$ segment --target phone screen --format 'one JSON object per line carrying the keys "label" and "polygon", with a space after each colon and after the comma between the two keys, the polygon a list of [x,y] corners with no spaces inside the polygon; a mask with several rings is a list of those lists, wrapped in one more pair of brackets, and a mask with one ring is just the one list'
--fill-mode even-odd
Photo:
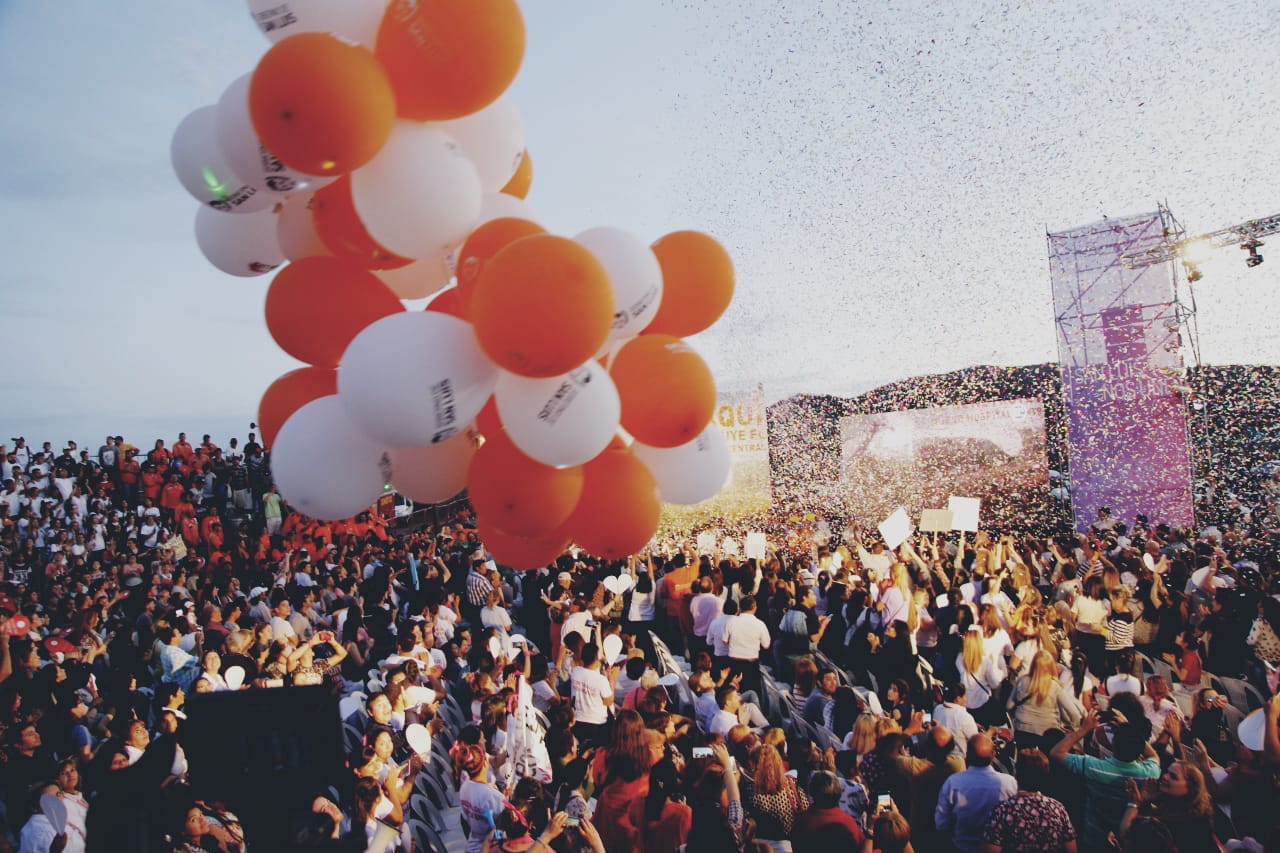
{"label": "phone screen", "polygon": [[878,794],[877,801],[877,812],[881,812],[890,808],[892,804],[891,794],[886,793]]}
{"label": "phone screen", "polygon": [[932,714],[927,712],[923,714],[922,724],[926,726],[930,725],[932,722]]}
{"label": "phone screen", "polygon": [[692,758],[710,758],[713,754],[713,750],[708,747],[694,747],[692,751]]}
{"label": "phone screen", "polygon": [[580,823],[580,819],[576,817],[568,817],[565,821],[565,827],[577,827]]}

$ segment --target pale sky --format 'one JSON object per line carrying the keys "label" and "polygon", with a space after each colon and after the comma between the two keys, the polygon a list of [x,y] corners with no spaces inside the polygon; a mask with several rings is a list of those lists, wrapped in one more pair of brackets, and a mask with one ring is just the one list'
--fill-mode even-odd
{"label": "pale sky", "polygon": [[[982,364],[1020,365],[1056,360],[1045,232],[1148,211],[1164,200],[1192,233],[1280,212],[1280,89],[1273,83],[1280,29],[1274,2],[976,2],[779,2],[775,0],[528,0],[528,52],[511,94],[522,113],[536,174],[529,202],[552,231],[570,236],[597,224],[628,228],[648,240],[684,227],[705,230],[724,242],[738,266],[737,294],[726,317],[692,342],[707,357],[723,390],[763,386],[770,402],[797,392],[848,393],[900,378]],[[0,435],[97,444],[108,430],[140,442],[210,431],[218,441],[244,434],[267,384],[297,364],[277,349],[264,326],[262,307],[270,276],[238,280],[214,270],[197,250],[192,229],[196,205],[172,176],[168,153],[172,132],[184,115],[216,98],[268,48],[240,0],[0,0],[0,75],[5,107],[0,129],[0,278],[8,331]],[[1280,363],[1280,243],[1263,247],[1266,264],[1247,271],[1240,250],[1226,250],[1208,264],[1197,290],[1203,356],[1208,363]]]}

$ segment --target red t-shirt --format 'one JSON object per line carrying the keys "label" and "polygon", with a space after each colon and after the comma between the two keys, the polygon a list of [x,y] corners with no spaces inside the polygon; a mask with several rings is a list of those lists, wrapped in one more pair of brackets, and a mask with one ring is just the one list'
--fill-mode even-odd
{"label": "red t-shirt", "polygon": [[142,481],[145,496],[154,500],[158,499],[164,482],[164,478],[162,474],[152,471],[147,471],[142,474]]}
{"label": "red t-shirt", "polygon": [[185,490],[180,483],[171,482],[164,485],[161,494],[160,507],[177,511],[181,503],[181,497]]}
{"label": "red t-shirt", "polygon": [[[674,851],[686,843],[691,824],[691,808],[683,803],[676,803],[668,801],[657,820],[646,823],[641,848],[647,851]],[[632,805],[632,820],[638,827],[644,819],[645,798],[637,798]]]}
{"label": "red t-shirt", "polygon": [[[808,850],[816,850],[810,840],[816,838],[826,838],[825,830],[832,825],[840,827],[847,831],[852,845],[861,845],[864,837],[860,825],[839,807],[822,809],[812,808],[797,815],[791,836],[794,850],[798,853]],[[842,844],[838,849],[849,849]]]}

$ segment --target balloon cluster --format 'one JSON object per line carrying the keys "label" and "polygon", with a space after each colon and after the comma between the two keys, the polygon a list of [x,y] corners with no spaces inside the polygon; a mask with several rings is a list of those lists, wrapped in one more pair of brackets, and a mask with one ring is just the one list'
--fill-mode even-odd
{"label": "balloon cluster", "polygon": [[[661,500],[695,504],[716,494],[728,477],[729,453],[711,418],[717,394],[710,369],[683,338],[708,328],[727,308],[735,286],[731,258],[715,240],[694,230],[669,233],[650,246],[621,228],[596,227],[570,238],[548,233],[524,201],[533,177],[519,112],[505,94],[523,59],[526,30],[515,0],[248,0],[249,10],[273,47],[213,105],[196,109],[176,128],[172,161],[182,185],[201,202],[195,225],[197,244],[214,267],[236,276],[262,275],[285,263],[268,288],[266,325],[281,349],[308,365],[279,377],[263,395],[258,420],[281,492],[296,509],[319,519],[345,518],[364,510],[390,485],[416,501],[439,502],[467,487],[484,541],[495,557],[518,569],[544,565],[573,541],[594,555],[614,559],[640,550],[657,530]],[[424,311],[409,311],[401,300],[433,297]]]}

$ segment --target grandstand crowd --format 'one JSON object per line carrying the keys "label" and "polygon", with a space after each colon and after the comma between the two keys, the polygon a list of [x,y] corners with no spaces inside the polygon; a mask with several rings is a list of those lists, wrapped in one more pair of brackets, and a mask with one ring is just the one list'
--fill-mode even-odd
{"label": "grandstand crowd", "polygon": [[336,524],[296,515],[271,485],[268,454],[257,440],[189,443],[184,435],[141,449],[114,435],[95,450],[13,442],[2,448],[0,560],[0,851],[236,851],[279,848],[254,838],[241,791],[207,792],[184,739],[205,693],[309,690],[334,706],[346,756],[342,772],[312,782],[301,814],[283,814],[290,849],[461,851],[909,851],[1199,851],[1280,849],[1280,696],[1280,589],[1276,589],[1279,477],[1270,478],[1254,508],[1238,505],[1193,531],[1102,512],[1087,533],[1044,536],[1040,530],[915,535],[896,549],[852,531],[837,539],[773,535],[774,549],[750,559],[685,540],[659,541],[622,563],[571,550],[540,571],[510,572],[490,559],[465,502],[437,509],[430,520],[404,524],[370,513]]}

